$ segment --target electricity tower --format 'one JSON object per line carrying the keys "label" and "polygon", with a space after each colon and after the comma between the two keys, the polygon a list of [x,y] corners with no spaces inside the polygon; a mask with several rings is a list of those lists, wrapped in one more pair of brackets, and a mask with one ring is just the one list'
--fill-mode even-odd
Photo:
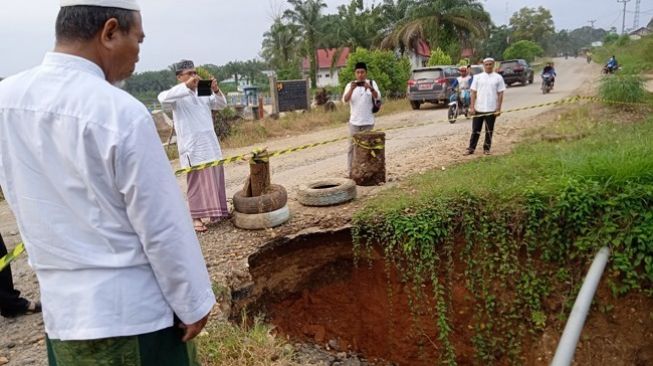
{"label": "electricity tower", "polygon": [[592,29],[594,29],[594,23],[598,20],[588,20],[588,23],[590,23]]}
{"label": "electricity tower", "polygon": [[635,10],[633,24],[633,30],[637,30],[639,27],[640,10],[640,6],[641,0],[636,0],[635,6]]}

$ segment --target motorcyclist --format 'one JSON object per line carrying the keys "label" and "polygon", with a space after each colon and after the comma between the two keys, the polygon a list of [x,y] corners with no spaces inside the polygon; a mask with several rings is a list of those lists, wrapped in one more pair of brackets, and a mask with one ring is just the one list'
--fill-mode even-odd
{"label": "motorcyclist", "polygon": [[555,82],[555,78],[557,75],[552,62],[548,62],[542,71],[541,76],[543,79],[545,74],[550,74],[551,76],[551,88],[552,90]]}
{"label": "motorcyclist", "polygon": [[608,61],[606,65],[607,69],[611,72],[614,72],[618,67],[618,63],[614,55],[612,55]]}
{"label": "motorcyclist", "polygon": [[454,80],[451,85],[453,91],[459,91],[458,95],[463,105],[469,106],[471,97],[470,93],[470,89],[473,78],[471,74],[469,66],[460,66],[459,69],[461,75]]}

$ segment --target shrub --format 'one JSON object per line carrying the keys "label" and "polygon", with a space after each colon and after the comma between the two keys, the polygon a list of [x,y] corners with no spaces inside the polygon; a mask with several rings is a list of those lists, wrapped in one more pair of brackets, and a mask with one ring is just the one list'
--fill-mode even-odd
{"label": "shrub", "polygon": [[407,80],[409,79],[411,68],[409,60],[405,57],[398,58],[393,52],[388,51],[375,50],[371,51],[363,48],[359,48],[349,56],[346,66],[339,72],[340,90],[344,90],[346,84],[355,79],[354,74],[354,67],[357,62],[366,62],[368,71],[368,79],[374,80],[377,84],[383,96],[396,96],[404,94]]}
{"label": "shrub", "polygon": [[531,41],[526,40],[522,40],[515,43],[509,47],[504,51],[503,58],[506,59],[524,59],[529,62],[531,62],[537,57],[542,56],[544,52],[542,48],[537,44]]}
{"label": "shrub", "polygon": [[438,47],[434,50],[432,50],[431,55],[428,61],[428,66],[444,65],[448,65],[452,64],[452,60],[451,56],[446,53]]}
{"label": "shrub", "polygon": [[610,75],[602,79],[599,91],[601,98],[602,98],[608,101],[616,102],[639,103],[644,102],[647,97],[647,93],[644,88],[643,81],[641,77],[637,75],[617,74],[613,75]]}

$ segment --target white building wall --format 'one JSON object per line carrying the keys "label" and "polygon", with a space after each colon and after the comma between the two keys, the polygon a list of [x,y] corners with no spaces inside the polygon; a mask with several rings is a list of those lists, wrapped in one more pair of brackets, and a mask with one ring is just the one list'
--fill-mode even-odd
{"label": "white building wall", "polygon": [[319,69],[317,75],[317,87],[322,87],[337,86],[339,85],[339,69],[334,69],[332,73],[330,69]]}

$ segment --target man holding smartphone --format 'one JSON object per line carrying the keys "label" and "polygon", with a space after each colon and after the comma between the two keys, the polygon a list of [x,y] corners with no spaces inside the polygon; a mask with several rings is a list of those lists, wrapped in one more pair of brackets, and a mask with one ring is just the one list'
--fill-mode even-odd
{"label": "man holding smartphone", "polygon": [[[373,129],[375,121],[374,116],[372,111],[374,100],[381,100],[381,94],[376,82],[367,79],[367,65],[361,61],[355,64],[355,80],[347,84],[343,93],[343,103],[350,103],[350,108],[349,131],[351,137],[358,132],[369,131]],[[352,164],[354,147],[352,138],[350,138],[348,152],[348,172],[351,177]]]}
{"label": "man holding smartphone", "polygon": [[[199,164],[222,159],[222,154],[219,142],[213,126],[213,119],[211,110],[220,110],[227,106],[226,99],[220,90],[217,82],[213,77],[210,82],[211,89],[205,91],[198,87],[203,80],[198,76],[192,61],[188,60],[183,60],[175,64],[176,76],[179,84],[172,88],[159,94],[158,99],[165,106],[172,107],[174,126],[177,137],[180,164],[184,168]],[[229,217],[225,188],[224,166],[216,166],[197,171],[189,172],[187,176],[188,191],[187,196],[194,227],[196,232],[205,232],[207,228],[201,219],[207,218],[211,223]]]}

